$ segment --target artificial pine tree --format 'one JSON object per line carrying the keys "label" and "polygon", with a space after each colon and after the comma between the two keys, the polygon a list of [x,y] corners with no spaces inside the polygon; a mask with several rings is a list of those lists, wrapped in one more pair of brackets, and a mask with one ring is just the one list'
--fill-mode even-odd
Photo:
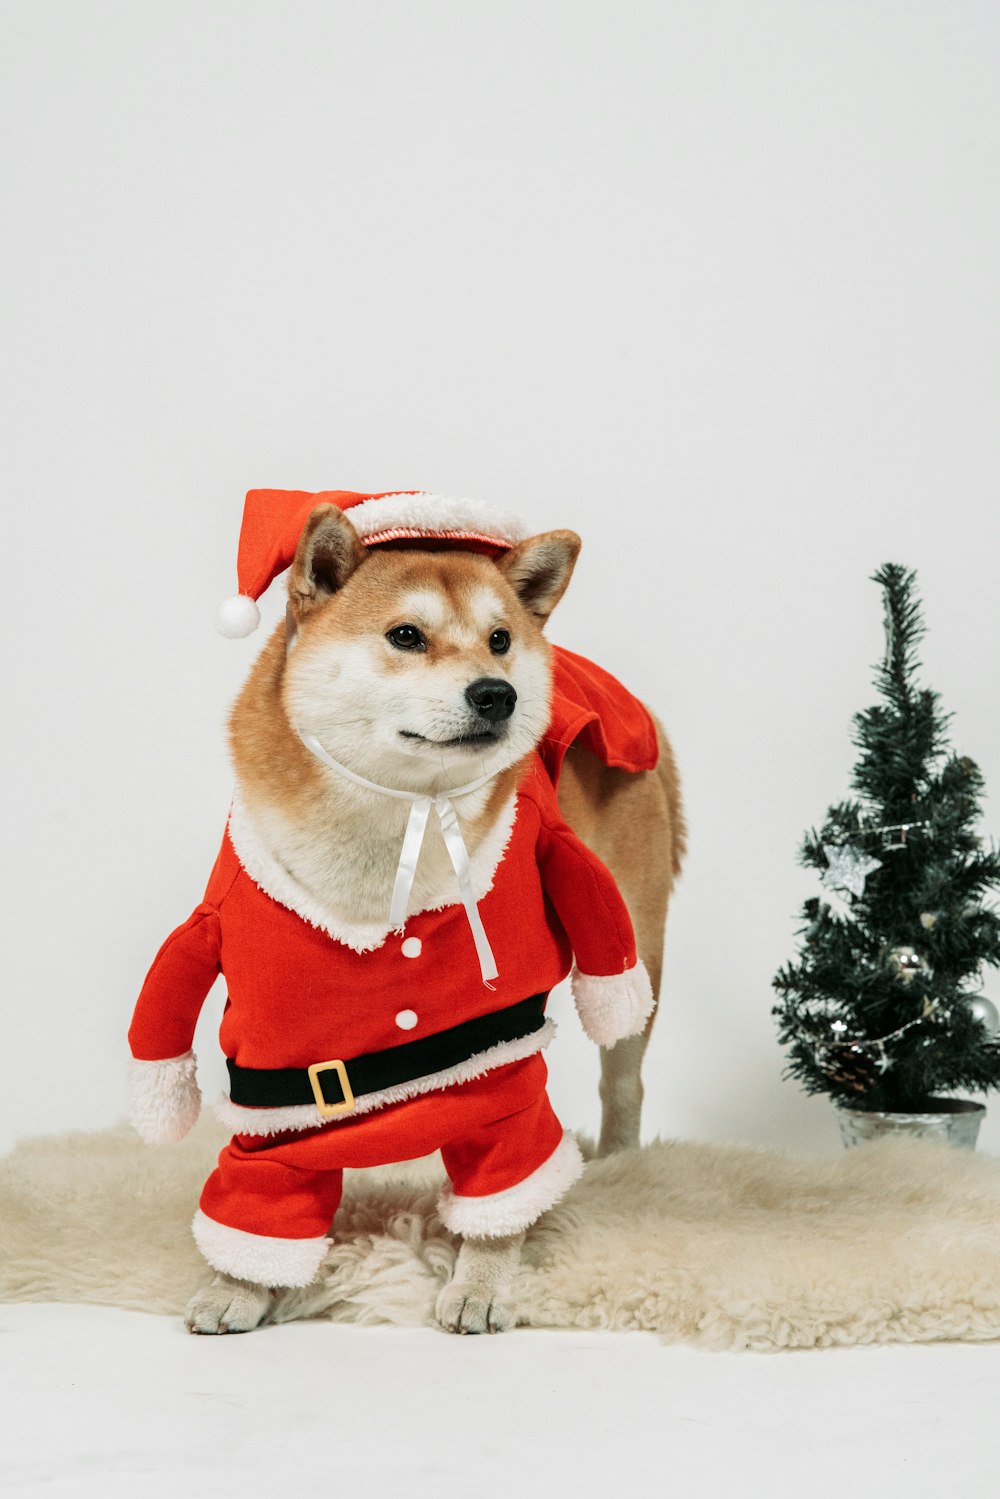
{"label": "artificial pine tree", "polygon": [[916,684],[918,643],[924,631],[913,572],[889,563],[873,575],[884,594],[886,651],[874,674],[881,702],[855,716],[853,741],[861,752],[851,779],[856,798],[831,807],[819,832],[809,831],[801,847],[800,862],[819,871],[825,894],[805,901],[799,959],[779,970],[774,981],[779,1038],[789,1048],[786,1075],[798,1078],[809,1093],[828,1092],[838,1105],[872,1111],[925,1112],[937,1094],[963,1088],[979,1092],[1000,1086],[1000,1051],[997,1010],[977,989],[982,967],[1000,962],[1000,919],[986,900],[1000,880],[1000,852],[975,836],[984,781],[975,762],[951,752],[938,694]]}

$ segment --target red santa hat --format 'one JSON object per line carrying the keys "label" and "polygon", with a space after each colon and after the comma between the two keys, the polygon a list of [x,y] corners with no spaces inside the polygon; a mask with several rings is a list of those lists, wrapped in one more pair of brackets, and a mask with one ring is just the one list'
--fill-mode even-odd
{"label": "red santa hat", "polygon": [[446,498],[421,491],[399,491],[370,494],[344,491],[313,492],[257,489],[247,492],[236,563],[239,593],[219,605],[216,627],[228,638],[246,637],[256,629],[261,616],[256,602],[274,579],[291,565],[306,521],[316,505],[333,504],[345,512],[366,546],[398,543],[423,545],[447,543],[495,554],[510,549],[530,533],[517,516],[480,501]]}

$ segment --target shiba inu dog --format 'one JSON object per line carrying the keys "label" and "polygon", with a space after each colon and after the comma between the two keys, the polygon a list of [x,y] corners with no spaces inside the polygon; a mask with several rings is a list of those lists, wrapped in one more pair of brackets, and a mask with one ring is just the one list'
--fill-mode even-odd
{"label": "shiba inu dog", "polygon": [[[179,1138],[199,1110],[190,1042],[199,1007],[220,968],[231,990],[220,1034],[233,1086],[219,1110],[235,1136],[205,1188],[193,1231],[216,1276],[187,1308],[192,1332],[246,1331],[265,1320],[277,1287],[309,1283],[322,1261],[344,1167],[415,1157],[439,1146],[450,1178],[438,1211],[463,1240],[453,1280],[438,1297],[438,1321],[452,1332],[498,1331],[512,1324],[511,1288],[525,1229],[562,1194],[581,1168],[574,1140],[559,1127],[544,1090],[545,994],[575,960],[573,991],[585,1029],[602,1047],[602,1153],[638,1143],[641,1063],[659,985],[666,907],[683,852],[684,830],[676,769],[663,729],[607,674],[549,646],[542,629],[569,582],[581,541],[570,530],[514,539],[473,512],[474,526],[393,525],[393,496],[315,504],[297,531],[285,623],[264,647],[232,712],[229,737],[238,787],[222,852],[202,903],[161,949],[132,1019],[132,1110],[137,1127],[151,1141]],[[630,711],[646,758],[613,742]],[[385,508],[375,542],[364,534],[364,509]]]}

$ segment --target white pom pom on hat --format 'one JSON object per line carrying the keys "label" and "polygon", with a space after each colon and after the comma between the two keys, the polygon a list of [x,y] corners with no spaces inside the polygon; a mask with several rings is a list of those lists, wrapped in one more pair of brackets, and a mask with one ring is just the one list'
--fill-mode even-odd
{"label": "white pom pom on hat", "polygon": [[261,617],[258,605],[250,596],[238,594],[225,599],[218,607],[216,615],[216,627],[220,634],[227,638],[232,639],[247,637],[257,629]]}

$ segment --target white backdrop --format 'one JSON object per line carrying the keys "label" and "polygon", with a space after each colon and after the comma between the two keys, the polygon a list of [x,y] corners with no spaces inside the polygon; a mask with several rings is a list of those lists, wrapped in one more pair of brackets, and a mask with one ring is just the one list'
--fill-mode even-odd
{"label": "white backdrop", "polygon": [[[212,632],[214,605],[232,590],[242,495],[249,486],[429,489],[509,504],[538,526],[574,525],[586,540],[577,576],[550,633],[616,672],[665,717],[684,775],[692,851],[671,918],[664,1004],[647,1062],[646,1132],[836,1149],[831,1107],[784,1080],[771,1014],[771,974],[791,954],[797,906],[813,883],[794,863],[801,832],[847,789],[850,715],[870,700],[869,669],[881,647],[879,594],[866,577],[884,559],[918,567],[930,622],[925,674],[956,713],[955,740],[1000,788],[997,563],[1000,10],[968,0],[746,0],[289,3],[36,1],[4,5],[5,406],[12,418],[3,456],[6,628],[3,1137],[109,1123],[123,1113],[124,1038],[135,994],[159,941],[198,902],[221,835],[229,793],[223,718],[261,639],[230,644]],[[563,998],[552,1089],[566,1124],[595,1127],[597,1062]],[[216,991],[197,1038],[210,1093],[219,1083]],[[986,1148],[1000,1148],[1000,1102],[983,1133]]]}

